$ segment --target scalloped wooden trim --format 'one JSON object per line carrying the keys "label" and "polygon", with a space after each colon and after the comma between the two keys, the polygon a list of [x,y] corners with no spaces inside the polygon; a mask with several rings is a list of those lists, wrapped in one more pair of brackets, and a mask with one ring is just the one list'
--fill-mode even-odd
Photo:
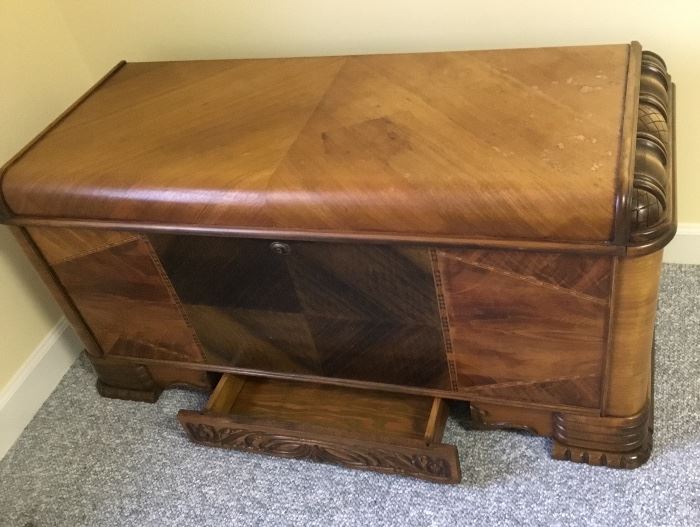
{"label": "scalloped wooden trim", "polygon": [[649,459],[652,446],[652,432],[651,403],[648,403],[640,413],[627,417],[598,417],[557,413],[553,414],[553,437],[552,458],[615,468],[631,469],[639,467]]}
{"label": "scalloped wooden trim", "polygon": [[[675,91],[663,61],[659,56],[648,51],[642,51],[639,81],[639,98],[637,106],[637,115],[646,115],[645,111],[640,112],[641,105],[646,105],[655,109],[655,115],[664,122],[663,133],[655,133],[652,126],[640,131],[635,125],[635,134],[634,163],[632,169],[633,176],[628,195],[627,212],[630,243],[656,249],[660,248],[672,238],[677,223],[675,205]],[[663,173],[654,173],[654,168],[649,166],[648,159],[663,166]]]}

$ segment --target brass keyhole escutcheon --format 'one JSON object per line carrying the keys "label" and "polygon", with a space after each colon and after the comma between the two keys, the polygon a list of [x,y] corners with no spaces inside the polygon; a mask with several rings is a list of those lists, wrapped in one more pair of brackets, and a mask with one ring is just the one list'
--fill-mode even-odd
{"label": "brass keyhole escutcheon", "polygon": [[288,244],[280,242],[273,242],[270,244],[270,248],[275,254],[282,255],[286,255],[290,254],[291,250],[290,246]]}

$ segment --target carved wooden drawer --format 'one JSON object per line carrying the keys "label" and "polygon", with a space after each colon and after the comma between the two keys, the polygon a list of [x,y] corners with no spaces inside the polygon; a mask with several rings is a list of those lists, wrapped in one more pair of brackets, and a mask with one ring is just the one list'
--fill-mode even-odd
{"label": "carved wooden drawer", "polygon": [[306,459],[392,474],[407,475],[442,483],[456,483],[462,478],[456,447],[440,443],[447,416],[446,404],[442,399],[324,385],[228,375],[223,375],[203,412],[180,410],[178,418],[192,440],[202,444],[297,459]]}

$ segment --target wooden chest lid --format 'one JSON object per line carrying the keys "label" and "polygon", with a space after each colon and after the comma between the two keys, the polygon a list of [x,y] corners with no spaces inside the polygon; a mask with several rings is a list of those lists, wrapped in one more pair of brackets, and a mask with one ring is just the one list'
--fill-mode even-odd
{"label": "wooden chest lid", "polygon": [[417,239],[443,238],[606,243],[614,239],[616,209],[624,160],[633,148],[622,139],[629,85],[639,80],[627,79],[631,45],[613,45],[512,50],[305,58],[136,63],[121,64],[5,168],[1,189],[9,216],[18,218],[65,219],[118,223],[215,227],[243,233],[322,234],[356,238]]}

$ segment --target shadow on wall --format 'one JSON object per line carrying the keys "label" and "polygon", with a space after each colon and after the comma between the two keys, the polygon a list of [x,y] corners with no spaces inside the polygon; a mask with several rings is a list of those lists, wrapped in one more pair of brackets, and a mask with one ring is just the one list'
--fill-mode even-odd
{"label": "shadow on wall", "polygon": [[50,301],[50,295],[37,273],[30,264],[8,227],[0,226],[0,286],[12,280],[33,299],[40,314],[50,320],[58,318],[59,314],[58,308]]}

